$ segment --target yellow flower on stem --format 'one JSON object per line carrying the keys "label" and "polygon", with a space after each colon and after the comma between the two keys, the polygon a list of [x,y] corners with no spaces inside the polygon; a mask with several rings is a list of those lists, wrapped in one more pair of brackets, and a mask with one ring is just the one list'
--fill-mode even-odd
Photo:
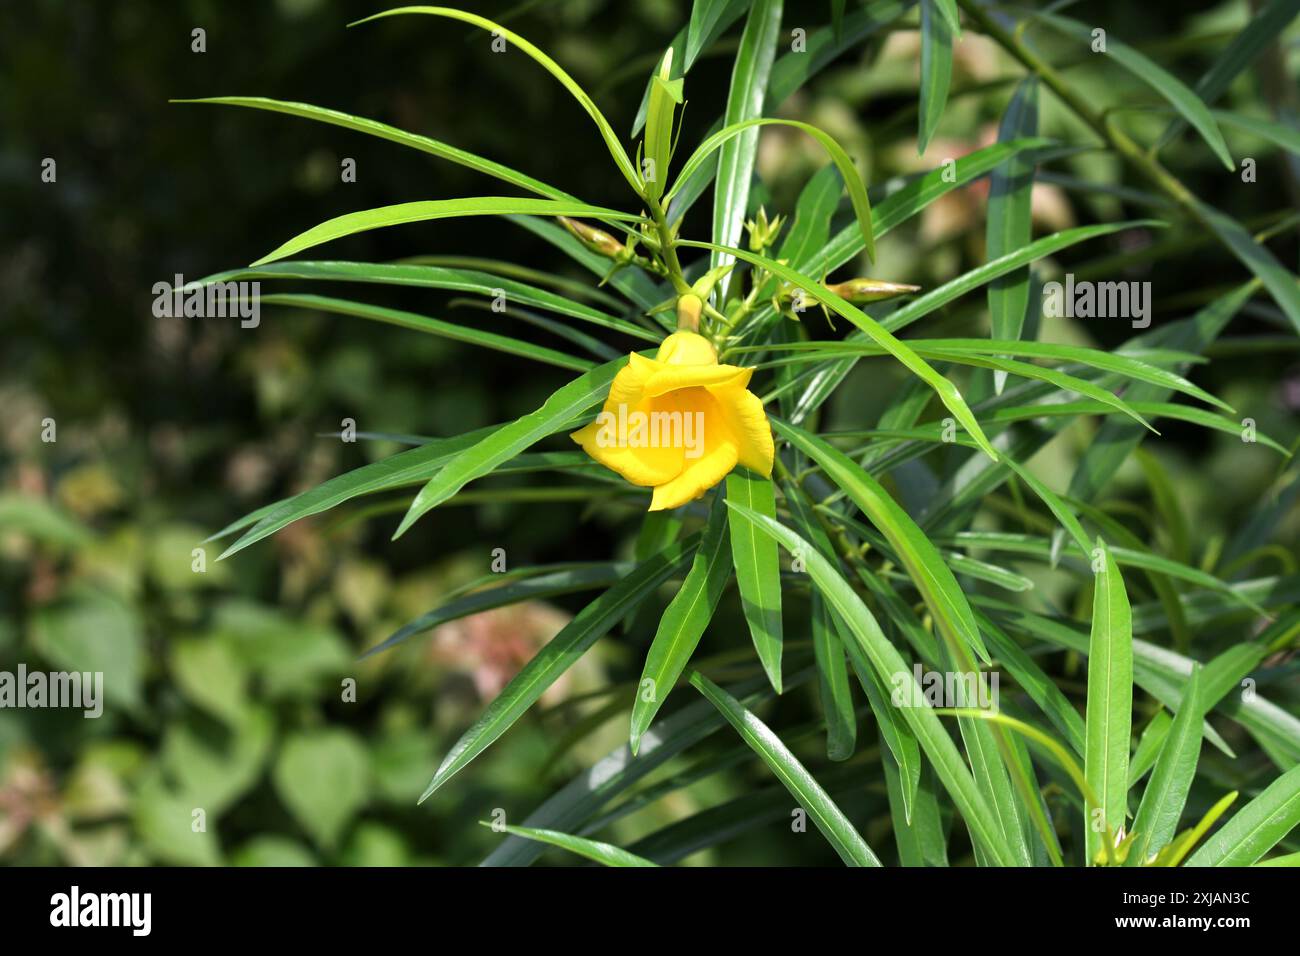
{"label": "yellow flower on stem", "polygon": [[699,498],[739,464],[770,477],[775,451],[771,428],[760,399],[747,389],[754,369],[720,364],[710,341],[695,332],[679,331],[667,337],[653,360],[632,352],[627,365],[617,373],[603,408],[595,422],[570,435],[593,459],[613,470],[633,484],[654,488],[650,511],[672,509]]}

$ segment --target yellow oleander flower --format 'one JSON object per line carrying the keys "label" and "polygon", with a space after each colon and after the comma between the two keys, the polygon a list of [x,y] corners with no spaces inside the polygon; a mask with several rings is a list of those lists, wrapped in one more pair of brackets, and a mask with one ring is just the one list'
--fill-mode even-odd
{"label": "yellow oleander flower", "polygon": [[595,422],[570,435],[591,457],[634,484],[654,488],[650,511],[675,508],[702,496],[739,464],[770,477],[775,451],[771,429],[761,401],[747,387],[754,369],[718,364],[717,352],[706,338],[693,332],[680,331],[666,337],[653,361],[633,352],[627,365],[617,373],[603,408]]}

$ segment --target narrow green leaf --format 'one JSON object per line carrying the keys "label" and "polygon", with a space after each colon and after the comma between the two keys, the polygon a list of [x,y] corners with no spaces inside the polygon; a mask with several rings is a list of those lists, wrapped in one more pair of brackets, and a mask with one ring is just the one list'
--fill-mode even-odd
{"label": "narrow green leaf", "polygon": [[328,241],[366,231],[395,225],[467,216],[519,214],[582,216],[599,219],[636,221],[640,216],[564,200],[511,197],[471,197],[456,199],[408,202],[350,213],[330,219],[294,237],[250,265],[255,267],[284,258]]}
{"label": "narrow green leaf", "polygon": [[[1231,170],[1235,168],[1225,142],[1207,106],[1192,89],[1141,53],[1111,36],[1106,35],[1104,54],[1151,87],[1169,102],[1198,132],[1226,168]],[[1036,19],[1046,23],[1090,47],[1094,42],[1092,26],[1044,12],[1037,12]]]}
{"label": "narrow green leaf", "polygon": [[1113,372],[1140,381],[1159,385],[1190,396],[1230,412],[1235,411],[1231,406],[1177,374],[1129,354],[1053,343],[1033,342],[1022,342],[1011,345],[995,341],[933,339],[926,344],[945,350],[979,350],[994,348],[1012,350],[1014,354],[1070,362],[1077,362],[1105,371]]}
{"label": "narrow green leaf", "polygon": [[[592,819],[601,808],[687,750],[726,726],[726,721],[707,700],[697,700],[657,723],[643,738],[640,752],[634,758],[625,742],[614,748],[539,805],[522,823],[526,826],[587,834],[596,832],[600,821]],[[482,866],[527,866],[541,854],[541,847],[530,841],[511,838],[506,840],[482,862]],[[728,691],[751,707],[773,695],[764,678],[755,678],[729,686]],[[791,678],[790,686],[801,683],[812,676],[806,671]]]}
{"label": "narrow green leaf", "polygon": [[[894,228],[916,215],[942,196],[988,174],[1002,162],[1027,150],[1043,148],[1052,145],[1052,140],[1036,138],[989,145],[957,159],[955,164],[941,166],[908,182],[878,202],[873,211],[874,237],[877,241]],[[832,271],[848,262],[863,251],[864,245],[860,232],[854,224],[839,231],[822,251],[810,258],[800,270],[809,275]]]}
{"label": "narrow green leaf", "polygon": [[[1248,698],[1233,695],[1221,701],[1217,708],[1259,738],[1266,739],[1279,756],[1286,755],[1283,770],[1300,763],[1300,720],[1257,693]],[[1135,683],[1169,708],[1176,708],[1194,661],[1166,648],[1135,639],[1133,645]],[[992,598],[976,597],[975,603],[994,610],[998,617],[1022,632],[1085,655],[1090,651],[1089,637],[1063,621],[1040,616]],[[1193,596],[1179,595],[1191,625],[1204,624],[1222,615],[1225,609],[1239,607],[1240,597],[1228,598],[1215,593]],[[1241,593],[1263,601],[1294,602],[1300,592],[1300,579],[1293,579],[1290,590],[1286,579],[1273,578],[1244,583],[1238,587]],[[1134,608],[1132,614],[1134,632],[1139,632],[1139,624],[1155,631],[1143,621],[1155,612],[1164,613],[1159,604]],[[1208,722],[1202,722],[1202,735],[1226,755],[1232,756],[1232,751]]]}
{"label": "narrow green leaf", "polygon": [[1159,867],[1177,867],[1190,851],[1235,801],[1239,794],[1238,791],[1232,791],[1215,803],[1194,827],[1179,834],[1173,842],[1160,851],[1156,861],[1152,865]]}
{"label": "narrow green leaf", "polygon": [[[1099,538],[1093,557],[1095,584],[1092,624],[1088,656],[1088,683],[1085,722],[1086,737],[1085,776],[1100,801],[1101,820],[1085,814],[1088,863],[1092,863],[1105,842],[1108,831],[1117,836],[1125,832],[1132,707],[1133,665],[1131,609],[1117,563]],[[1105,846],[1106,854],[1114,848]]]}
{"label": "narrow green leaf", "polygon": [[[1143,360],[1133,355],[1084,347],[1033,341],[966,339],[924,339],[915,343],[919,351],[965,355],[989,355],[996,353],[1077,363],[1164,387],[1194,397],[1230,412],[1234,411],[1231,406],[1177,374]],[[852,352],[864,355],[884,354],[880,348],[864,341],[859,336],[836,342],[819,341],[812,342],[774,343],[752,348],[776,352],[784,351],[825,353]],[[747,347],[733,349],[732,353],[743,353],[751,349]]]}
{"label": "narrow green leaf", "polygon": [[566,671],[629,610],[635,607],[685,564],[698,545],[698,538],[673,545],[641,564],[630,574],[586,606],[516,674],[475,723],[463,734],[444,759],[421,798],[421,803],[496,740]]}
{"label": "narrow green leaf", "polygon": [[892,681],[895,675],[904,675],[899,679],[912,682],[908,689],[922,701],[919,707],[899,708],[931,761],[971,833],[973,839],[996,865],[1009,866],[1015,863],[1004,843],[1000,831],[964,760],[916,683],[906,663],[860,598],[827,559],[791,530],[764,516],[730,505],[732,520],[750,520],[774,538],[789,552],[803,556],[814,583],[832,611],[837,614],[882,679]]}
{"label": "narrow green leaf", "polygon": [[716,492],[700,548],[681,587],[664,612],[646,657],[641,677],[637,685],[632,709],[629,745],[632,753],[637,754],[642,736],[673,689],[689,661],[712,617],[722,593],[730,579],[731,547],[727,526],[727,512],[722,494]]}
{"label": "narrow green leaf", "polygon": [[256,523],[284,503],[288,499],[283,499],[267,504],[228,524],[218,531],[210,535],[201,543],[206,544],[223,538]]}
{"label": "narrow green leaf", "polygon": [[[620,357],[623,350],[611,347],[599,339],[570,324],[567,320],[550,318],[516,304],[505,311],[509,318],[518,320],[550,333],[571,343],[601,362],[612,361]],[[457,297],[448,303],[449,308],[464,307],[495,315],[494,306],[497,300],[485,298],[462,299]],[[653,337],[653,333],[646,333],[640,327],[629,324],[628,335],[631,328],[636,328],[639,333],[635,337],[646,341],[648,336]]]}
{"label": "narrow green leaf", "polygon": [[905,820],[910,820],[914,811],[922,770],[919,741],[900,713],[901,708],[895,704],[894,695],[901,691],[901,680],[896,674],[888,687],[881,679],[861,645],[849,635],[849,628],[831,612],[831,619],[838,632],[846,636],[841,640],[876,722],[879,735],[899,769],[900,800]]}
{"label": "narrow green leaf", "polygon": [[1262,867],[1300,867],[1300,852],[1296,852],[1258,862],[1252,865]]}
{"label": "narrow green leaf", "polygon": [[544,287],[562,291],[578,299],[599,303],[607,307],[622,311],[625,306],[618,299],[599,288],[574,278],[504,260],[481,256],[424,254],[405,257],[395,261],[395,265],[429,266],[441,268],[471,270],[496,276],[501,276],[532,284],[533,287]]}
{"label": "narrow green leaf", "polygon": [[[1220,99],[1238,75],[1255,62],[1264,49],[1275,43],[1290,22],[1300,11],[1300,0],[1272,0],[1263,7],[1255,6],[1242,11],[1247,17],[1247,23],[1215,60],[1212,66],[1196,83],[1194,91],[1205,103],[1212,104]],[[1185,129],[1186,121],[1180,117],[1171,121],[1156,144],[1156,148],[1162,147]]]}
{"label": "narrow green leaf", "polygon": [[1114,407],[1154,433],[1159,434],[1156,429],[1122,399],[1111,392],[1086,380],[1061,372],[1056,369],[1008,359],[923,348],[917,353],[938,361],[948,358],[966,364],[993,369],[1000,369],[1021,377],[1049,382],[1057,387]]}
{"label": "narrow green leaf", "polygon": [[1245,131],[1273,143],[1294,154],[1300,156],[1300,131],[1290,126],[1260,118],[1227,111],[1214,111],[1213,116],[1221,124]]}
{"label": "narrow green leaf", "polygon": [[949,867],[947,852],[947,834],[934,789],[933,777],[928,771],[923,774],[909,820],[903,813],[901,784],[898,768],[890,754],[883,752],[881,759],[890,805],[895,841],[900,857],[900,864],[905,867]]}
{"label": "narrow green leaf", "polygon": [[1206,218],[1220,239],[1238,259],[1260,280],[1296,330],[1300,333],[1300,282],[1295,273],[1285,268],[1272,252],[1252,237],[1248,230],[1234,219],[1198,200],[1191,200]]}
{"label": "narrow green leaf", "polygon": [[957,708],[937,711],[944,714],[987,722],[1010,729],[1034,744],[1043,752],[1049,755],[1067,774],[1080,791],[1085,808],[1097,808],[1099,801],[1083,771],[1066,748],[1048,734],[1030,724],[994,710],[967,708]]}
{"label": "narrow green leaf", "polygon": [[1163,531],[1168,535],[1169,549],[1176,560],[1186,563],[1192,560],[1190,535],[1171,479],[1157,458],[1144,448],[1137,448],[1134,456],[1145,477]]}
{"label": "narrow green leaf", "polygon": [[[987,217],[986,254],[988,259],[996,259],[1028,244],[1032,237],[1032,193],[1036,164],[1015,155],[991,174]],[[1030,276],[1027,266],[990,282],[988,289],[992,339],[1019,339],[1029,305]],[[1011,142],[1021,138],[1037,136],[1038,127],[1038,87],[1036,77],[1031,76],[1019,84],[1002,118],[998,136],[1000,142]],[[994,372],[995,393],[1000,395],[1005,385],[1007,372],[999,370]]]}
{"label": "narrow green leaf", "polygon": [[[665,56],[670,50],[675,52],[669,65],[668,80],[679,80],[684,76],[683,59],[681,52],[685,47],[687,36],[687,27],[683,26],[675,35],[665,49]],[[632,127],[630,136],[634,139],[640,135],[645,126],[650,108],[650,98],[655,85],[657,73],[652,73],[646,84]],[[658,62],[662,65],[662,59]]]}
{"label": "narrow green leaf", "polygon": [[836,209],[843,186],[842,177],[833,163],[823,167],[807,180],[796,203],[794,218],[778,250],[777,259],[787,261],[793,268],[798,269],[829,241],[831,221]]}
{"label": "narrow green leaf", "polygon": [[1033,700],[1062,735],[1075,753],[1082,757],[1085,751],[1085,729],[1083,720],[1071,702],[1061,691],[1054,680],[1041,669],[1031,656],[1022,649],[999,627],[985,615],[975,612],[982,632],[986,637],[991,651],[999,663],[1009,671],[1021,688]]}
{"label": "narrow green leaf", "polygon": [[1162,708],[1154,716],[1142,732],[1130,762],[1129,777],[1129,787],[1131,791],[1147,772],[1151,770],[1162,749],[1166,737],[1172,725],[1172,720],[1168,710]]}
{"label": "narrow green leaf", "polygon": [[921,0],[921,41],[918,146],[918,153],[923,155],[944,112],[951,78],[952,62],[953,27],[942,9],[942,0]]}
{"label": "narrow green leaf", "polygon": [[1238,689],[1242,681],[1257,667],[1270,651],[1268,645],[1262,640],[1258,643],[1236,644],[1226,649],[1202,667],[1200,702],[1203,711],[1213,708],[1230,693]]}
{"label": "narrow green leaf", "polygon": [[428,631],[445,623],[492,609],[531,600],[539,600],[579,591],[610,587],[627,576],[633,567],[627,563],[607,563],[562,570],[479,590],[446,603],[416,618],[361,655],[360,660],[385,650],[417,634]]}
{"label": "narrow green leaf", "polygon": [[424,14],[458,20],[470,24],[502,38],[511,46],[518,48],[545,68],[580,104],[596,124],[605,143],[618,168],[634,191],[640,194],[642,186],[639,176],[615,132],[594,102],[581,86],[549,56],[525,39],[499,24],[480,16],[452,8],[429,6],[409,6],[385,11],[348,24],[350,27],[392,16],[411,14]]}
{"label": "narrow green leaf", "polygon": [[425,136],[413,134],[380,122],[308,104],[257,97],[210,97],[195,99],[176,99],[168,102],[187,104],[209,104],[239,106],[281,113],[322,122],[363,133],[404,145],[492,176],[531,192],[556,200],[576,201],[574,196],[508,167]]}
{"label": "narrow green leaf", "polygon": [[511,423],[501,426],[459,455],[445,468],[432,477],[415,498],[394,535],[394,539],[401,536],[420,517],[453,495],[469,482],[486,474],[543,438],[560,430],[604,400],[614,377],[628,360],[624,357],[600,366],[580,376],[553,393],[540,408]]}
{"label": "narrow green leaf", "polygon": [[1198,850],[1187,859],[1186,866],[1248,866],[1258,861],[1300,823],[1300,766],[1296,766],[1277,778],[1258,796],[1243,807]]}
{"label": "narrow green leaf", "polygon": [[647,198],[657,199],[662,195],[668,178],[669,164],[673,146],[674,120],[677,108],[683,104],[683,82],[680,77],[672,78],[672,65],[674,49],[670,46],[661,62],[660,71],[651,77],[647,117],[645,129],[643,162],[649,167],[643,170]]}
{"label": "narrow green leaf", "polygon": [[[874,260],[875,254],[871,210],[866,188],[851,158],[835,139],[818,127],[795,120],[758,117],[728,124],[705,140],[684,164],[675,183],[667,194],[669,199],[675,194],[715,150],[723,149],[733,140],[760,126],[777,125],[798,129],[815,139],[825,150],[842,177],[848,191],[868,257]],[[722,245],[737,244],[733,241],[718,243]]]}
{"label": "narrow green leaf", "polygon": [[820,595],[813,594],[810,626],[818,678],[819,698],[827,726],[827,759],[839,761],[850,759],[855,749],[857,728],[844,648],[831,623],[830,616]]}
{"label": "narrow green leaf", "polygon": [[785,786],[847,865],[878,867],[882,864],[844,814],[774,732],[732,696],[698,672],[694,672],[689,680],[719,711]]}
{"label": "narrow green leaf", "polygon": [[[1055,402],[1038,405],[1007,406],[993,410],[980,418],[983,427],[992,428],[1005,424],[1041,418],[1070,417],[1081,415],[1110,415],[1119,411],[1100,403],[1089,401]],[[1240,438],[1241,427],[1239,422],[1192,406],[1148,401],[1125,403],[1134,411],[1149,419],[1155,420],[1163,418],[1186,422]],[[942,440],[942,422],[934,422],[911,429],[879,429],[834,433],[869,439],[891,439],[936,442]],[[1256,431],[1257,442],[1290,458],[1288,451],[1273,439]]]}
{"label": "narrow green leaf", "polygon": [[[621,867],[657,867],[658,864],[616,846],[556,831],[501,824],[498,829],[516,836],[561,848],[606,866]],[[481,821],[482,825],[497,830],[497,825],[487,821]]]}
{"label": "narrow green leaf", "polygon": [[631,322],[549,291],[507,278],[475,270],[425,265],[328,261],[293,261],[230,271],[206,277],[199,284],[246,280],[295,279],[368,283],[444,289],[480,294],[491,298],[503,292],[511,315],[516,304],[534,307],[621,332],[643,340],[658,343],[660,337]]}
{"label": "narrow green leaf", "polygon": [[[978,696],[973,700],[960,699],[968,696],[964,685],[958,684],[957,691],[962,709],[959,721],[959,729],[976,783],[992,809],[1004,843],[1016,866],[1033,866],[1033,853],[1027,833],[1028,816],[1035,808],[1029,801],[1039,801],[1039,789],[1031,778],[1029,768],[1019,763],[1010,742],[1000,728],[972,717],[965,709],[969,708],[980,714],[982,705]],[[975,672],[974,662],[948,652],[942,665],[944,670],[966,673]],[[1054,837],[1046,820],[1041,816],[1033,821],[1040,829],[1040,839],[1055,852]],[[977,854],[976,860],[982,865],[990,865],[981,852]],[[975,693],[985,683],[981,675]],[[1054,865],[1062,865],[1054,859]]]}
{"label": "narrow green leaf", "polygon": [[1004,456],[1002,462],[1014,471],[1035,493],[1046,505],[1077,544],[1083,554],[1087,554],[1089,549],[1089,541],[1079,521],[1068,505],[1051,489],[1027,468],[1019,464],[1010,456]]}
{"label": "narrow green leaf", "polygon": [[820,466],[830,481],[845,492],[861,511],[886,538],[938,624],[953,641],[986,662],[990,659],[982,641],[970,606],[938,550],[914,521],[877,481],[851,459],[819,437],[775,419],[772,425],[779,436],[790,442]]}
{"label": "narrow green leaf", "polygon": [[1200,749],[1200,725],[1204,712],[1200,695],[1200,666],[1196,665],[1186,685],[1178,709],[1153,768],[1151,778],[1145,790],[1132,827],[1134,840],[1125,863],[1129,866],[1143,865],[1174,838],[1196,770]]}
{"label": "narrow green leaf", "polygon": [[[763,110],[765,94],[778,40],[782,13],[782,0],[754,0],[747,17],[732,73],[723,127],[759,117]],[[719,246],[734,246],[738,244],[747,212],[751,178],[756,160],[758,131],[752,127],[724,144],[718,154],[711,235]],[[723,265],[732,260],[715,249],[711,258],[711,268]],[[724,296],[728,287],[728,278],[721,279],[719,290]]]}
{"label": "narrow green leaf", "polygon": [[984,581],[1002,589],[1017,592],[1023,592],[1033,589],[1035,583],[1030,579],[1009,569],[956,552],[942,553],[943,559],[955,574],[968,576],[977,580]]}
{"label": "narrow green leaf", "polygon": [[[1071,479],[1067,495],[1084,500],[1093,501],[1144,436],[1144,432],[1127,422],[1109,421],[1104,424],[1083,454]],[[1189,319],[1157,332],[1157,341],[1166,346],[1199,353],[1215,340],[1230,320],[1250,298],[1255,289],[1255,283],[1248,283],[1204,307]],[[1138,385],[1125,392],[1126,402],[1142,401],[1163,402],[1169,398],[1169,390],[1148,385]],[[1239,424],[1235,433],[1240,435]]]}
{"label": "narrow green leaf", "polygon": [[[856,745],[856,718],[848,676],[848,666],[845,655],[849,648],[838,632],[838,625],[820,595],[814,591],[811,595],[811,625],[815,665],[818,673],[820,697],[827,724],[827,748],[829,760],[847,760]],[[783,492],[792,520],[806,538],[830,561],[838,567],[835,549],[825,529],[816,516],[813,503],[803,489],[792,481],[783,484]],[[912,788],[907,790],[909,808]]]}
{"label": "narrow green leaf", "polygon": [[257,518],[253,527],[226,549],[218,560],[224,559],[302,518],[321,513],[353,498],[425,481],[458,455],[492,434],[498,426],[493,426],[455,437],[435,440],[335,477],[305,492],[257,510],[228,529],[236,529]]}
{"label": "narrow green leaf", "polygon": [[[747,524],[732,524],[731,529],[731,549],[743,611],[760,661],[775,691],[781,693],[782,614],[779,557],[776,543]],[[749,471],[737,469],[726,477],[726,498],[757,512],[776,518],[775,492],[772,480]]]}
{"label": "narrow green leaf", "polygon": [[1145,227],[1164,227],[1164,223],[1154,220],[1134,220],[1122,222],[1072,228],[1039,239],[1023,248],[978,267],[947,283],[911,301],[882,321],[881,326],[892,332],[903,328],[944,305],[994,279],[1013,271],[1018,268],[1082,242],[1119,232]]}
{"label": "narrow green leaf", "polygon": [[935,0],[935,6],[955,36],[960,36],[961,30],[957,0]]}
{"label": "narrow green leaf", "polygon": [[592,369],[596,363],[543,346],[480,329],[475,329],[410,312],[330,297],[306,294],[270,294],[259,297],[262,305],[280,305],[358,317],[393,325],[529,359],[573,371],[586,371]]}
{"label": "narrow green leaf", "polygon": [[748,0],[696,0],[692,5],[685,48],[683,70],[688,71],[702,52],[708,48],[721,34],[736,21],[749,5]]}

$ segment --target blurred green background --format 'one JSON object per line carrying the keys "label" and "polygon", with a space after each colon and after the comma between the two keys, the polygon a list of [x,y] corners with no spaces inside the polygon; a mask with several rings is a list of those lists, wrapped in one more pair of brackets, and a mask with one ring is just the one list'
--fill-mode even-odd
{"label": "blurred green background", "polygon": [[[493,749],[422,807],[415,802],[446,749],[523,662],[588,598],[531,605],[461,621],[359,664],[355,656],[489,568],[493,548],[504,548],[510,566],[627,555],[638,513],[621,500],[473,505],[438,509],[398,542],[388,542],[400,514],[347,509],[297,524],[224,563],[206,537],[254,508],[398,449],[391,441],[347,444],[325,436],[351,417],[359,430],[448,436],[524,414],[567,379],[567,372],[357,319],[267,306],[256,330],[229,319],[154,318],[152,285],[238,267],[329,216],[394,202],[503,192],[501,184],[392,144],[282,115],[166,102],[170,98],[249,94],[309,102],[392,123],[499,160],[602,206],[630,205],[592,125],[561,88],[522,55],[492,55],[487,37],[455,23],[395,21],[344,29],[383,4],[324,0],[84,3],[39,0],[0,8],[0,322],[0,669],[104,669],[109,703],[98,721],[68,710],[0,711],[0,863],[458,864],[476,861],[500,839],[475,823],[501,808],[514,820],[625,737],[625,710],[575,748],[565,735],[605,704],[580,695],[635,678],[649,634],[610,637]],[[974,32],[959,44],[950,107],[925,158],[915,154],[917,35],[911,26],[876,38],[828,68],[780,109],[836,134],[876,185],[989,143],[1019,70]],[[558,59],[593,94],[620,133],[629,131],[648,71],[689,14],[688,2],[558,0],[465,5],[507,23]],[[1228,534],[1275,480],[1277,455],[1171,422],[1152,449],[1171,472],[1200,550]],[[321,257],[375,261],[421,254],[489,256],[590,281],[579,267],[517,225],[483,218],[376,231],[334,243]],[[1193,81],[1249,13],[1245,3],[1133,4],[1118,1],[1074,6]],[[883,243],[871,276],[931,286],[983,260],[985,183],[945,198]],[[1184,292],[1239,285],[1245,272],[1215,245],[1184,234],[1177,259],[1143,256],[1155,236],[1128,235],[1046,264],[1045,277],[1123,257],[1124,277],[1153,281],[1157,322],[1184,317],[1206,300]],[[1220,356],[1196,378],[1285,445],[1297,439],[1300,378],[1293,350]],[[1268,224],[1295,189],[1296,171],[1260,147],[1260,187],[1226,189],[1204,150],[1165,154],[1182,179],[1244,222]],[[824,159],[814,145],[777,130],[763,135],[756,200],[784,213]],[[774,782],[748,763],[711,777],[621,824],[626,843],[661,824]],[[776,820],[692,861],[753,864],[829,862],[829,848]],[[693,146],[724,108],[735,27],[689,75],[684,146]],[[1034,197],[1039,232],[1142,212],[1117,198],[1045,184]],[[896,370],[864,363],[832,402],[835,427],[872,426],[879,398],[903,382]],[[500,319],[442,292],[370,287],[365,299],[484,327]],[[1126,325],[1056,321],[1043,337],[1112,347],[1133,334]],[[952,335],[987,334],[983,295],[970,296],[928,322]],[[1089,432],[1078,427],[1035,464],[1062,487]],[[1233,86],[1234,105],[1294,101],[1261,67]],[[703,651],[717,654],[749,643],[736,608],[726,606]],[[830,3],[786,3],[785,29],[824,27]],[[1043,133],[1077,141],[1084,135],[1045,92]],[[1085,62],[1071,74],[1109,101],[1117,92],[1115,75]],[[1233,331],[1275,333],[1275,310],[1261,299]],[[778,702],[786,726],[816,717],[807,689]],[[1150,492],[1134,466],[1110,490],[1144,509]],[[1091,178],[1117,179],[1108,159],[1085,155],[1072,162]],[[708,201],[689,214],[684,231],[707,239]],[[1277,536],[1294,552],[1299,522],[1294,510]],[[1298,261],[1294,234],[1273,246],[1288,265]],[[1166,116],[1128,119],[1152,139]],[[206,53],[191,52],[192,29],[206,30]],[[356,160],[356,183],[341,182],[343,159]],[[544,342],[546,336],[516,322],[510,333]],[[57,162],[57,181],[41,182],[43,159]],[[55,420],[57,442],[41,441],[45,418]],[[206,832],[191,827],[194,808],[206,811]]]}

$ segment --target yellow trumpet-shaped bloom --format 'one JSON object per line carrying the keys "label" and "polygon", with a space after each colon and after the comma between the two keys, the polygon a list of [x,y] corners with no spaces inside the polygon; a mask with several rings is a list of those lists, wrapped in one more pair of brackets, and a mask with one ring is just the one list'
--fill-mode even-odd
{"label": "yellow trumpet-shaped bloom", "polygon": [[740,464],[769,477],[773,468],[774,444],[771,429],[760,399],[747,389],[753,369],[719,364],[716,351],[706,337],[681,330],[665,338],[654,360],[632,352],[627,365],[617,373],[603,408],[596,421],[570,436],[594,459],[636,485],[654,488],[650,511],[675,508],[700,497]]}

